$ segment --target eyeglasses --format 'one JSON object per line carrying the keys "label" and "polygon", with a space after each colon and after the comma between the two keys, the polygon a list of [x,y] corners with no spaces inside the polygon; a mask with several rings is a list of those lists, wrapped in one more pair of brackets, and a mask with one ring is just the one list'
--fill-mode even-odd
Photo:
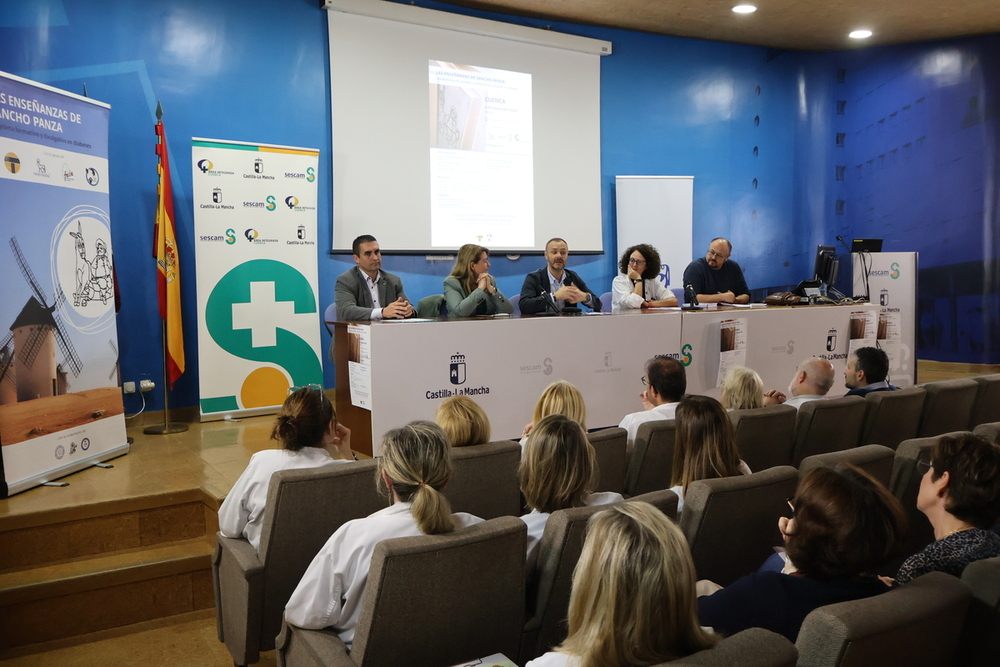
{"label": "eyeglasses", "polygon": [[638,266],[644,265],[648,262],[644,259],[629,258],[628,261],[629,265]]}
{"label": "eyeglasses", "polygon": [[302,389],[312,389],[325,394],[321,385],[312,383],[306,385],[300,386],[290,386],[287,391],[286,396],[289,396]]}
{"label": "eyeglasses", "polygon": [[716,252],[716,251],[709,249],[707,253],[708,258],[709,257],[716,257],[724,259],[728,258],[729,255]]}
{"label": "eyeglasses", "polygon": [[922,475],[926,474],[933,466],[931,461],[921,460],[917,460],[916,467],[919,473]]}
{"label": "eyeglasses", "polygon": [[648,381],[645,375],[641,377],[641,381],[643,385],[644,386],[648,386]]}
{"label": "eyeglasses", "polygon": [[795,511],[795,507],[793,501],[793,497],[787,497],[786,501],[791,510],[793,515],[794,515]]}

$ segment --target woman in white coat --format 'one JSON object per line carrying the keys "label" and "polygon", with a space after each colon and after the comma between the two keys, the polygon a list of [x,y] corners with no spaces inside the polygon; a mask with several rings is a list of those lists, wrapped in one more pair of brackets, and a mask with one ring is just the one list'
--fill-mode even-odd
{"label": "woman in white coat", "polygon": [[271,438],[282,442],[283,448],[264,450],[253,454],[246,469],[234,485],[219,509],[220,532],[226,537],[235,538],[245,537],[255,549],[259,550],[264,509],[272,474],[281,470],[310,468],[357,460],[351,449],[349,429],[337,422],[333,405],[319,384],[290,390],[272,429]]}
{"label": "woman in white coat", "polygon": [[620,274],[613,279],[612,290],[612,310],[647,308],[672,307],[678,306],[678,301],[667,285],[660,282],[658,278],[661,266],[660,253],[650,244],[639,244],[630,247],[623,253],[619,264]]}
{"label": "woman in white coat", "polygon": [[604,505],[623,501],[622,495],[614,492],[593,493],[597,480],[596,453],[581,426],[564,415],[555,414],[544,418],[532,429],[522,454],[519,470],[520,487],[531,512],[521,517],[527,526],[527,566],[530,572],[536,562],[539,543],[551,512],[574,507]]}
{"label": "woman in white coat", "polygon": [[451,448],[442,428],[432,422],[415,421],[403,427],[389,431],[383,436],[375,481],[390,499],[392,505],[365,518],[347,522],[334,533],[315,557],[286,605],[284,618],[289,624],[308,629],[333,628],[347,645],[351,645],[364,598],[364,591],[375,546],[384,539],[446,533],[478,523],[483,520],[467,513],[452,514],[447,500],[440,491],[452,476]]}

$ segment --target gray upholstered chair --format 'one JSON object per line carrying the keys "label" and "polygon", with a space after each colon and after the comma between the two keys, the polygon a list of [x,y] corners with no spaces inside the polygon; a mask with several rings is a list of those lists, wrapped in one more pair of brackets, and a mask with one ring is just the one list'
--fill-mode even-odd
{"label": "gray upholstered chair", "polygon": [[686,657],[657,665],[654,667],[731,667],[737,665],[741,667],[795,667],[798,656],[795,646],[784,637],[778,634],[762,628],[749,628],[724,639],[713,648],[701,651]]}
{"label": "gray upholstered chair", "polygon": [[904,665],[908,667],[936,667],[953,664],[966,612],[973,592],[957,578],[940,572],[931,572],[905,585],[877,596],[820,607],[809,614],[803,623],[796,642],[800,667],[856,667],[875,665]]}
{"label": "gray upholstered chair", "polygon": [[764,470],[771,467],[791,464],[793,442],[797,411],[793,406],[777,405],[758,409],[736,410],[729,414],[734,427],[737,448],[743,461],[754,471]]}
{"label": "gray upholstered chair", "polygon": [[995,667],[1000,664],[1000,557],[973,562],[963,570],[961,579],[973,592],[965,623],[957,664],[966,667]]}
{"label": "gray upholstered chair", "polygon": [[599,480],[596,491],[603,492],[607,491],[620,493],[624,493],[626,472],[628,461],[626,457],[627,443],[627,432],[623,428],[613,427],[594,432],[588,434],[588,439],[595,450],[599,473]]}
{"label": "gray upholstered chair", "polygon": [[382,541],[375,547],[351,653],[333,630],[307,630],[283,624],[277,639],[277,665],[352,667],[441,667],[496,653],[517,655],[523,627],[524,599],[523,575],[526,544],[526,525],[516,517],[501,517],[447,534],[399,538]]}
{"label": "gray upholstered chair", "polygon": [[451,505],[453,512],[466,512],[484,519],[489,519],[501,516],[519,516],[522,512],[520,491],[517,471],[521,456],[521,447],[516,441],[504,440],[473,446],[452,448],[453,473],[451,479],[442,491]]}
{"label": "gray upholstered chair", "polygon": [[921,424],[918,434],[919,437],[929,437],[949,432],[968,429],[980,384],[971,379],[964,378],[930,383],[920,385],[926,390],[926,396]]}
{"label": "gray upholstered chair", "polygon": [[840,398],[809,401],[799,406],[796,422],[793,451],[793,464],[797,465],[807,456],[852,448],[858,445],[864,420],[866,403],[864,398],[857,396],[845,396]]}
{"label": "gray upholstered chair", "polygon": [[[588,520],[596,513],[609,507],[605,505],[554,511],[548,520],[538,548],[538,555],[535,571],[528,573],[527,618],[521,643],[520,664],[524,664],[551,649],[565,639],[568,629],[566,622],[574,569],[582,551]],[[671,490],[662,490],[635,497],[630,500],[646,502],[656,507],[672,520],[676,518],[677,497]]]}
{"label": "gray upholstered chair", "polygon": [[789,513],[787,498],[793,496],[798,482],[798,471],[790,466],[780,466],[748,475],[692,482],[685,491],[685,503],[678,522],[689,543],[699,579],[708,579],[723,586],[729,585],[740,577],[755,572],[773,552],[773,547],[782,543],[777,526],[778,518]]}
{"label": "gray upholstered chair", "polygon": [[876,391],[865,394],[866,410],[865,419],[859,444],[880,444],[894,449],[904,440],[917,437],[921,419],[926,392],[922,387],[911,387],[895,391]]}
{"label": "gray upholstered chair", "polygon": [[891,480],[895,455],[893,449],[880,445],[872,444],[841,451],[811,456],[804,459],[799,466],[800,476],[805,474],[811,468],[823,466],[833,466],[839,463],[849,463],[869,473],[888,488]]}
{"label": "gray upholstered chair", "polygon": [[918,461],[930,461],[930,453],[940,436],[906,440],[900,444],[896,451],[889,489],[901,503],[907,514],[908,522],[908,531],[902,552],[903,559],[921,550],[935,540],[933,529],[928,519],[917,507],[916,502],[923,473],[917,466]]}
{"label": "gray upholstered chair", "polygon": [[979,384],[969,428],[974,428],[980,424],[1000,422],[1000,374],[993,374],[971,378]]}
{"label": "gray upholstered chair", "polygon": [[272,650],[280,626],[285,605],[311,561],[330,536],[346,521],[367,516],[387,506],[389,502],[377,493],[374,474],[375,460],[368,460],[355,463],[276,472],[272,477],[263,521],[259,553],[244,539],[233,539],[218,535],[212,566],[219,640],[225,643],[237,666],[259,662],[259,652]]}
{"label": "gray upholstered chair", "polygon": [[974,434],[984,437],[993,442],[1000,444],[1000,421],[996,422],[980,424],[974,428]]}
{"label": "gray upholstered chair", "polygon": [[417,302],[416,313],[418,317],[422,318],[435,319],[440,317],[445,301],[443,294],[432,294],[422,298]]}
{"label": "gray upholstered chair", "polygon": [[658,420],[642,423],[638,428],[626,476],[625,491],[629,496],[670,488],[674,452],[675,434],[675,420]]}

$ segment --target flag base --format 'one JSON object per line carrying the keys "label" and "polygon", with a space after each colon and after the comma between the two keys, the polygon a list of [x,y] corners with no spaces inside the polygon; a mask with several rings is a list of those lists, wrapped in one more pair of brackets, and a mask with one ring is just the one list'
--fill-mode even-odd
{"label": "flag base", "polygon": [[188,424],[175,422],[168,422],[161,424],[153,425],[146,427],[143,431],[144,434],[159,435],[178,433],[187,431],[189,427]]}

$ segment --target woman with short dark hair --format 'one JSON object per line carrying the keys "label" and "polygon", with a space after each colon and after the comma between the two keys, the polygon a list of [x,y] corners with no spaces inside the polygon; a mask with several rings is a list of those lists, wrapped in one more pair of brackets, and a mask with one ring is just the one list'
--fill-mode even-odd
{"label": "woman with short dark hair", "polygon": [[612,301],[613,309],[632,309],[658,307],[677,307],[678,301],[667,285],[661,283],[659,279],[661,264],[660,255],[654,247],[648,244],[639,244],[627,248],[619,262],[620,274],[613,279],[612,290]]}
{"label": "woman with short dark hair", "polygon": [[927,572],[942,571],[959,577],[968,564],[977,560],[1000,556],[1000,536],[989,529],[1000,519],[1000,446],[972,433],[942,436],[931,452],[930,463],[922,477],[916,505],[928,518],[933,528],[936,541],[904,562],[896,578],[896,584],[905,583]]}
{"label": "woman with short dark hair", "polygon": [[851,465],[810,469],[800,480],[795,496],[789,500],[794,517],[780,519],[778,524],[792,568],[790,573],[763,571],[746,576],[708,596],[699,599],[699,616],[702,623],[727,636],[751,627],[761,627],[783,635],[794,642],[804,618],[815,608],[839,602],[870,597],[889,589],[874,574],[874,568],[892,556],[900,546],[906,529],[905,514],[897,499],[869,474]]}

